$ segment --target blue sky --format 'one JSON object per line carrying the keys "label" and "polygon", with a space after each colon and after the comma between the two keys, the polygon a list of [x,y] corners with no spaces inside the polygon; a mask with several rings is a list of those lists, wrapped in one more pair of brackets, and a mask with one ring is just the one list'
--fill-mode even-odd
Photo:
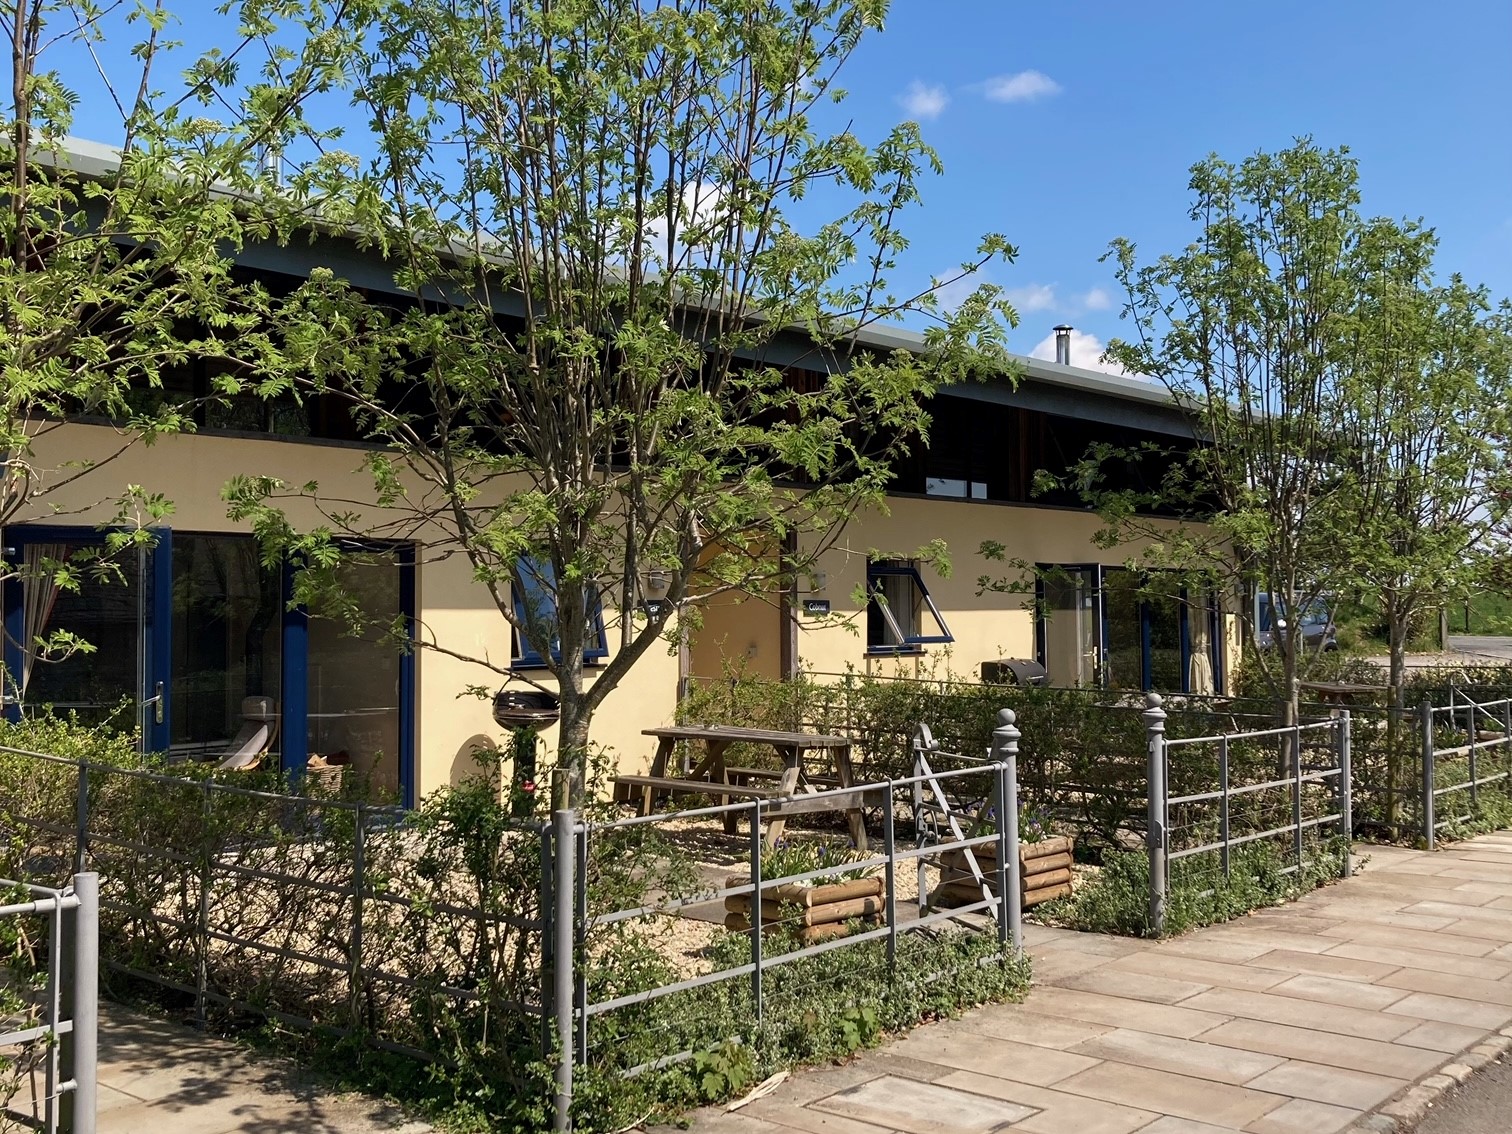
{"label": "blue sky", "polygon": [[[1512,295],[1512,8],[1506,0],[1276,0],[1263,6],[1220,1],[1006,3],[1002,0],[895,0],[886,32],[862,44],[844,74],[848,111],[867,133],[916,116],[946,165],[946,175],[926,185],[924,206],[912,216],[907,268],[923,277],[961,261],[982,231],[1000,230],[1021,249],[1017,265],[993,273],[1019,303],[1022,323],[1010,343],[1027,354],[1062,320],[1103,341],[1119,332],[1119,295],[1101,254],[1115,235],[1136,240],[1143,261],[1189,241],[1187,168],[1212,151],[1235,160],[1310,133],[1321,146],[1348,145],[1359,162],[1367,214],[1423,217],[1441,236],[1439,268],[1488,285],[1498,297]],[[1089,342],[1079,341],[1076,363],[1090,364]]]}
{"label": "blue sky", "polygon": [[[1022,317],[1010,345],[1020,353],[1049,349],[1050,327],[1063,320],[1078,327],[1074,362],[1095,366],[1100,344],[1119,332],[1121,299],[1101,254],[1116,235],[1135,239],[1145,260],[1189,241],[1187,169],[1212,151],[1235,160],[1310,133],[1321,146],[1348,145],[1360,161],[1366,213],[1422,218],[1441,234],[1440,268],[1488,285],[1496,296],[1512,296],[1512,4],[1505,0],[1274,0],[1263,7],[1224,0],[1068,0],[1035,4],[990,0],[895,0],[886,31],[863,41],[840,78],[852,95],[840,109],[863,137],[876,142],[897,121],[915,117],[944,160],[946,174],[926,182],[924,203],[908,220],[909,248],[896,282],[922,285],[970,256],[982,232],[999,230],[1021,249],[1019,261],[990,276],[1011,292]],[[83,96],[76,133],[110,141],[120,130],[83,59],[75,55],[65,70]],[[216,21],[188,18],[204,0],[176,0],[177,35],[202,50]],[[119,39],[102,48],[107,59],[125,54]]]}

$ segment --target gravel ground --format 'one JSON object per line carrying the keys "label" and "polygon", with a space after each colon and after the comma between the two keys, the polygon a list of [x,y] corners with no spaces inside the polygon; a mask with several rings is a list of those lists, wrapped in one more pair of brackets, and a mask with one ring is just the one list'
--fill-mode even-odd
{"label": "gravel ground", "polygon": [[[640,929],[656,946],[675,963],[685,978],[710,972],[708,948],[717,934],[723,932],[724,910],[722,897],[680,909],[679,914],[653,917]],[[672,819],[661,827],[695,858],[697,868],[711,894],[723,887],[727,874],[749,872],[750,835],[743,829],[732,835],[725,834],[717,818]],[[918,872],[911,860],[900,864],[896,878],[896,899],[901,920],[913,917],[918,897]],[[787,843],[844,843],[847,837],[842,825],[835,830],[796,829],[790,824],[782,837]],[[1095,867],[1076,867],[1073,885],[1082,884]],[[915,845],[900,841],[900,849]],[[872,851],[880,854],[874,838]]]}

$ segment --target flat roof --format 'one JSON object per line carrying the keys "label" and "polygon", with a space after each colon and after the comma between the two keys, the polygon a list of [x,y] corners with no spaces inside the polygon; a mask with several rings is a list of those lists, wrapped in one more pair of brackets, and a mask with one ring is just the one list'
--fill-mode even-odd
{"label": "flat roof", "polygon": [[[1022,379],[1039,386],[1070,393],[1133,402],[1186,417],[1167,388],[1157,381],[1056,363],[1006,351],[1008,361]],[[115,173],[120,165],[120,149],[109,144],[70,136],[63,140],[63,155],[67,165],[85,177],[103,178]],[[924,335],[904,328],[891,326],[870,326],[855,332],[855,341],[860,345],[883,351],[902,350],[921,352],[926,346]],[[984,391],[997,384],[990,382],[944,387],[942,392],[950,395],[982,399]],[[791,328],[790,332],[802,333],[800,328]]]}

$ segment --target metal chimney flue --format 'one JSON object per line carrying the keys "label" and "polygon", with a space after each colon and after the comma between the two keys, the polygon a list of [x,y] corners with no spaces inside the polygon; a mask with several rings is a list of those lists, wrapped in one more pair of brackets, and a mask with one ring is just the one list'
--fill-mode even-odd
{"label": "metal chimney flue", "polygon": [[1074,328],[1070,325],[1062,324],[1054,327],[1055,341],[1055,360],[1058,364],[1070,366],[1071,362],[1071,335]]}

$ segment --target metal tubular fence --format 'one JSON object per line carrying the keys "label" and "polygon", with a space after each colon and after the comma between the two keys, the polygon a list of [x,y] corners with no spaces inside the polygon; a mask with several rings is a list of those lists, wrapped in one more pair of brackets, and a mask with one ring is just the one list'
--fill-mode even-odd
{"label": "metal tubular fence", "polygon": [[[1234,848],[1260,842],[1285,840],[1291,863],[1280,872],[1301,872],[1308,864],[1307,843],[1328,827],[1344,839],[1342,875],[1348,877],[1351,867],[1348,843],[1353,827],[1350,773],[1351,723],[1347,709],[1331,719],[1276,728],[1172,739],[1166,736],[1166,712],[1159,694],[1149,694],[1144,715],[1147,730],[1149,771],[1147,852],[1150,860],[1150,926],[1157,934],[1164,933],[1171,864],[1203,856],[1215,856],[1222,879],[1231,877]],[[1218,782],[1217,790],[1171,790],[1173,764],[1185,782]]]}
{"label": "metal tubular fence", "polygon": [[[33,1094],[32,1121],[49,1134],[65,1129],[75,1134],[94,1134],[96,1126],[99,878],[92,872],[75,873],[69,886],[59,889],[0,879],[0,894],[24,890],[32,900],[0,905],[0,918],[46,917],[47,964],[40,1023],[0,1032],[0,1051],[43,1044],[44,1087],[40,1100]],[[0,1098],[0,1108],[14,1107],[14,1099]],[[65,913],[72,913],[72,933],[67,933]],[[71,952],[71,964],[64,963]]]}
{"label": "metal tubular fence", "polygon": [[[142,982],[183,1003],[203,1027],[213,1013],[254,1016],[309,1032],[358,1040],[371,1047],[430,1061],[426,1029],[470,1013],[535,1020],[549,999],[541,940],[547,919],[519,894],[540,895],[538,859],[549,870],[551,827],[522,822],[493,832],[493,846],[473,848],[413,826],[411,812],[361,801],[264,791],[208,778],[192,778],[1,748],[51,769],[28,799],[6,801],[3,816],[22,843],[20,858],[38,875],[89,866],[101,879],[102,968],[110,984]],[[541,1044],[530,1041],[531,1058],[539,1058]]]}
{"label": "metal tubular fence", "polygon": [[[1451,685],[1446,706],[1435,706],[1425,697],[1418,711],[1421,740],[1421,777],[1420,792],[1423,840],[1432,849],[1441,830],[1474,819],[1485,787],[1512,782],[1512,697],[1483,702]],[[1442,816],[1439,801],[1450,796],[1457,797],[1449,815]],[[1447,735],[1451,743],[1440,748],[1439,743]],[[1485,723],[1495,727],[1483,731]]]}
{"label": "metal tubular fence", "polygon": [[[574,975],[557,967],[552,1008],[555,1021],[558,1097],[556,1129],[565,1129],[565,1108],[570,1106],[572,1069],[591,1056],[589,1022],[686,993],[723,986],[744,987],[752,1033],[759,1032],[767,1006],[767,984],[773,974],[807,960],[879,942],[885,943],[886,979],[895,979],[899,940],[975,914],[988,916],[1004,956],[1017,955],[1022,947],[1016,820],[1018,804],[1014,776],[1018,737],[1011,713],[1004,713],[991,750],[979,759],[947,755],[925,742],[916,775],[854,787],[594,823],[583,822],[575,812],[556,813],[556,846],[576,846],[582,861],[591,861],[595,842],[617,834],[738,816],[748,820],[748,873],[717,887],[589,915],[585,922],[570,923],[573,907],[564,878],[572,876],[557,853],[554,938],[557,956],[566,955],[595,927],[705,913],[710,903],[747,905],[748,959],[654,987],[599,999],[589,986],[587,964],[579,964]],[[882,844],[876,853],[796,873],[767,870],[763,828],[772,817],[843,810],[859,795],[881,812]],[[927,888],[919,890],[916,912],[908,917],[898,891],[904,868],[952,852],[962,852],[981,887],[981,899],[938,909]],[[841,922],[810,922],[815,909],[789,907],[792,886],[823,886],[825,882],[881,873],[881,892],[872,900],[853,900],[854,915],[870,922],[831,936],[810,931],[840,926]],[[691,1058],[693,1050],[671,1042],[652,1059],[622,1071],[633,1076]],[[899,839],[895,811],[911,808],[916,837],[911,846]],[[964,766],[936,771],[922,756],[926,753]],[[985,873],[976,866],[976,852],[990,851],[993,864]],[[952,798],[976,797],[969,813],[953,803]],[[944,818],[949,831],[942,834],[926,817]],[[769,937],[784,926],[794,934],[787,941]],[[725,1037],[731,1042],[750,1042],[750,1035]]]}
{"label": "metal tubular fence", "polygon": [[[450,1020],[461,1036],[471,1018],[490,1037],[507,1029],[527,1060],[550,1059],[557,1068],[552,1103],[557,1129],[569,1128],[575,1067],[594,1054],[591,1024],[684,993],[723,985],[747,989],[754,1026],[760,1028],[773,975],[797,971],[797,963],[881,942],[890,976],[902,941],[921,941],[945,921],[987,915],[1001,957],[1021,949],[1015,763],[1020,734],[1006,711],[989,750],[980,758],[952,756],[925,744],[913,776],[829,791],[603,822],[587,822],[574,810],[492,831],[474,847],[431,837],[413,813],[354,800],[285,794],[225,782],[0,748],[39,764],[27,793],[4,802],[0,822],[20,840],[16,859],[36,876],[88,865],[102,878],[103,956],[80,949],[80,963],[115,979],[152,984],[207,1025],[212,1014],[249,1016],[430,1061],[441,1057],[425,1029]],[[750,820],[749,880],[710,894],[662,894],[620,909],[589,901],[606,857],[642,833],[730,812]],[[751,906],[748,960],[655,987],[604,993],[594,952],[597,930],[686,914],[698,903],[744,898]],[[854,807],[858,799],[881,812],[882,847],[863,859],[799,872],[770,870],[761,833],[771,818]],[[827,940],[778,941],[765,935],[786,917],[774,891],[858,872],[882,871],[878,919]],[[980,887],[980,899],[941,910],[923,890],[914,913],[902,889],[908,866],[952,852],[962,853]],[[655,1058],[620,1070],[631,1075],[686,1059],[692,1051],[667,1034]],[[914,840],[905,843],[899,813],[911,810]],[[516,847],[501,876],[496,864]]]}

